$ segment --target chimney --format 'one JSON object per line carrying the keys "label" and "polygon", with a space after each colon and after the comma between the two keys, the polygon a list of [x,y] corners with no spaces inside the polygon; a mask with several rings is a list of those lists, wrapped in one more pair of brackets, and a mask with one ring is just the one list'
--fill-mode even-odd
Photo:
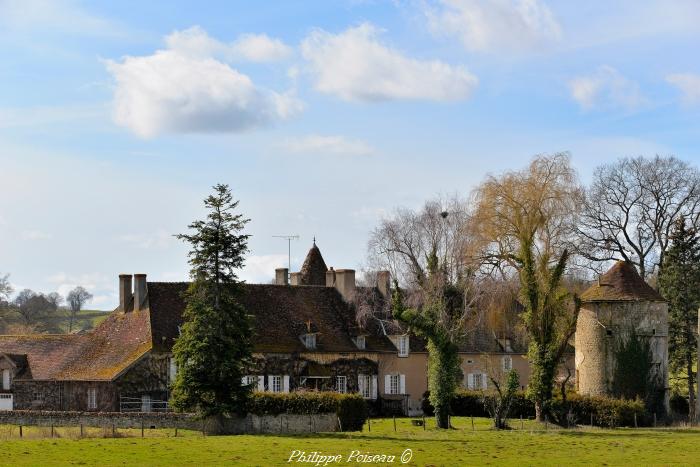
{"label": "chimney", "polygon": [[336,281],[336,276],[335,271],[332,266],[327,270],[326,275],[326,287],[335,287]]}
{"label": "chimney", "polygon": [[275,270],[275,283],[278,285],[289,285],[288,274],[288,268],[278,268],[276,269]]}
{"label": "chimney", "polygon": [[139,311],[148,308],[148,296],[146,274],[134,274],[134,311]]}
{"label": "chimney", "polygon": [[376,279],[377,283],[376,285],[379,291],[383,297],[388,299],[391,295],[390,284],[390,271],[377,271]]}
{"label": "chimney", "polygon": [[119,310],[123,312],[129,312],[132,304],[132,275],[128,274],[119,274]]}
{"label": "chimney", "polygon": [[355,280],[355,270],[351,269],[339,269],[335,271],[335,287],[340,293],[346,301],[350,302],[354,300],[356,287]]}
{"label": "chimney", "polygon": [[300,285],[300,281],[301,273],[299,272],[295,272],[290,274],[290,283],[293,287],[294,286]]}

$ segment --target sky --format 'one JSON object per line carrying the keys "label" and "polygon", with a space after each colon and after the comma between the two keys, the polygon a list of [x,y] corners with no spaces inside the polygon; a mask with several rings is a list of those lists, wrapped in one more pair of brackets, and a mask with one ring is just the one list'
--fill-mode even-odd
{"label": "sky", "polygon": [[187,246],[173,237],[204,214],[202,202],[216,183],[228,183],[248,219],[251,251],[240,277],[252,283],[272,281],[275,268],[287,265],[287,242],[274,235],[300,235],[292,244],[292,270],[298,270],[315,237],[329,267],[363,269],[369,232],[397,207],[419,208],[430,197],[455,194],[466,196],[487,175],[523,167],[536,155],[567,151],[584,184],[597,166],[627,156],[673,155],[697,165],[700,159],[700,3],[694,0],[569,2],[564,0],[306,1],[154,1],[0,0],[0,274],[9,274],[14,288],[63,293],[80,284],[94,295],[90,308],[110,309],[116,306],[118,273],[147,273],[150,280],[175,281],[188,279]]}

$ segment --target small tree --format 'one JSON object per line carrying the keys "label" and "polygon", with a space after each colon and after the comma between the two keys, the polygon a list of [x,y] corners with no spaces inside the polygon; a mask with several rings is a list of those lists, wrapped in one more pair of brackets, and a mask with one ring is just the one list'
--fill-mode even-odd
{"label": "small tree", "polygon": [[684,373],[687,383],[690,419],[695,420],[695,402],[696,396],[694,367],[697,360],[697,341],[695,333],[698,318],[697,311],[700,304],[700,239],[695,229],[688,226],[685,218],[681,218],[675,223],[671,238],[672,245],[666,253],[661,274],[659,278],[662,295],[669,301],[669,363],[673,373]]}
{"label": "small tree", "polygon": [[214,193],[205,199],[204,204],[208,212],[206,220],[197,220],[189,225],[191,233],[176,236],[191,245],[189,260],[192,282],[185,295],[186,308],[183,315],[185,322],[173,349],[178,371],[172,390],[172,405],[179,410],[195,411],[204,416],[214,415],[219,416],[245,412],[250,390],[242,381],[251,360],[250,325],[246,312],[239,299],[243,291],[236,272],[243,266],[249,235],[241,233],[248,220],[235,212],[239,201],[234,201],[228,185],[214,185]]}
{"label": "small tree", "polygon": [[70,291],[67,296],[67,302],[70,309],[69,332],[72,332],[74,323],[78,313],[79,313],[87,302],[93,298],[93,295],[81,286],[78,286]]}
{"label": "small tree", "polygon": [[493,394],[488,394],[484,396],[484,401],[486,408],[493,420],[494,428],[499,429],[508,429],[508,420],[513,400],[520,386],[518,372],[512,369],[504,374],[502,371],[496,372],[489,372],[489,378],[491,385],[494,389]]}

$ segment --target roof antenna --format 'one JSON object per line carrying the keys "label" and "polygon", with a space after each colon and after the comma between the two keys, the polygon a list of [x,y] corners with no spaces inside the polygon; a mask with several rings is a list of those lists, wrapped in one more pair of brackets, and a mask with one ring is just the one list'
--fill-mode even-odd
{"label": "roof antenna", "polygon": [[298,240],[300,238],[298,234],[296,235],[273,235],[273,237],[277,238],[281,238],[287,240],[288,242],[288,275],[291,276],[291,241],[294,239]]}

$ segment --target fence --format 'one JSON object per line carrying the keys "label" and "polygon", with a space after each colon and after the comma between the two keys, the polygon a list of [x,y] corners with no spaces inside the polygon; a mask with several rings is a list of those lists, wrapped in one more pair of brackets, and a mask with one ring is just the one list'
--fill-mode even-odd
{"label": "fence", "polygon": [[119,407],[120,405],[120,412],[170,412],[171,410],[168,405],[168,401],[153,400],[149,397],[143,397],[139,398],[131,397],[126,397],[120,396]]}

